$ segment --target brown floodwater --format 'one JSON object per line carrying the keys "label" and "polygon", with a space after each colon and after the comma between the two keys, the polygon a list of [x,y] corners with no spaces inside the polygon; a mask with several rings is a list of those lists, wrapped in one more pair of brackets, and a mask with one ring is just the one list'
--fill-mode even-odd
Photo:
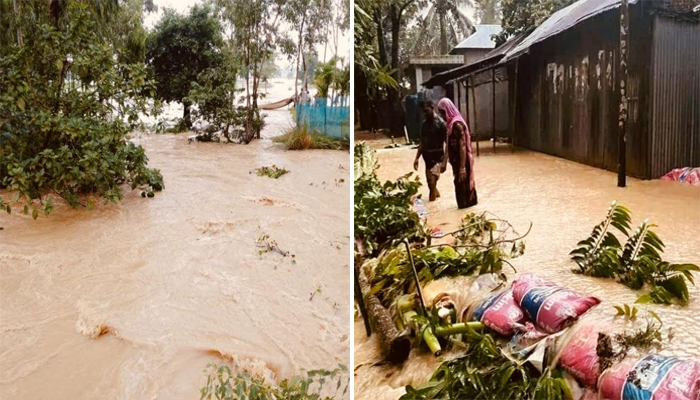
{"label": "brown floodwater", "polygon": [[[655,230],[666,244],[665,259],[671,262],[690,262],[700,265],[700,187],[657,180],[645,181],[629,178],[627,188],[618,188],[615,173],[539,153],[521,150],[512,153],[508,147],[499,147],[495,154],[487,147],[475,161],[475,173],[479,204],[468,211],[457,209],[450,170],[440,178],[438,185],[442,197],[429,205],[428,226],[441,226],[444,232],[456,229],[465,213],[488,211],[510,222],[521,233],[525,233],[532,221],[532,230],[525,239],[526,247],[524,255],[511,261],[519,273],[535,273],[580,292],[597,296],[604,301],[592,313],[607,321],[614,315],[613,305],[634,303],[639,294],[613,281],[576,275],[570,271],[575,266],[568,256],[569,251],[603,219],[611,201],[615,200],[631,209],[635,227],[646,218],[659,225]],[[362,320],[355,320],[354,329],[355,399],[394,400],[404,393],[406,384],[418,385],[428,380],[440,361],[425,351],[413,349],[409,358],[402,366],[374,365],[381,360],[376,334],[367,339]],[[691,302],[687,307],[654,305],[649,307],[660,315],[666,327],[672,327],[676,336],[664,349],[665,353],[685,357],[700,358],[700,343],[697,339],[697,330],[700,319],[700,286],[700,282],[691,291]],[[401,148],[378,151],[380,179],[395,179],[411,170],[415,150]],[[423,290],[427,300],[441,292],[467,291],[469,279],[435,280]],[[427,187],[422,187],[421,194],[427,199]],[[422,180],[424,167],[421,161],[420,174]]]}
{"label": "brown floodwater", "polygon": [[[199,390],[206,382],[203,370],[210,363],[228,363],[236,368],[279,380],[308,369],[333,368],[349,362],[349,257],[350,206],[349,153],[341,151],[287,151],[267,138],[246,145],[188,142],[184,135],[141,135],[133,140],[145,147],[151,166],[161,169],[167,188],[152,199],[141,198],[139,192],[126,190],[122,203],[97,206],[95,210],[73,210],[60,203],[53,215],[35,220],[17,213],[0,216],[0,301],[0,398],[4,400],[25,399],[199,399]],[[263,137],[278,135],[291,124],[289,110],[269,111]],[[264,233],[295,258],[272,252],[259,255],[255,240]],[[278,180],[249,173],[256,167],[272,164],[285,167],[292,171]]]}

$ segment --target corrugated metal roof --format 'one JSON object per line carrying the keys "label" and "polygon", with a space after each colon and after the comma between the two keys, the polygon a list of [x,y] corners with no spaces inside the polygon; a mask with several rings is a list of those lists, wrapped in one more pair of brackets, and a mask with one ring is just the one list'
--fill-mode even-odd
{"label": "corrugated metal roof", "polygon": [[[522,54],[527,52],[531,46],[568,29],[587,19],[609,10],[619,7],[621,0],[579,0],[571,5],[556,12],[538,27],[526,38],[517,46],[507,53],[503,59],[504,62],[517,57]],[[635,4],[640,0],[629,0],[629,4]]]}
{"label": "corrugated metal roof", "polygon": [[471,35],[456,46],[449,53],[453,54],[455,50],[462,49],[493,49],[496,44],[491,37],[501,32],[502,28],[500,25],[476,25],[475,28],[476,29],[475,33]]}
{"label": "corrugated metal roof", "polygon": [[503,56],[505,54],[524,39],[526,35],[522,34],[510,39],[500,46],[491,51],[475,62],[433,75],[430,79],[422,83],[422,86],[429,88],[446,83],[447,82],[462,77],[485,67],[490,64],[498,62]]}

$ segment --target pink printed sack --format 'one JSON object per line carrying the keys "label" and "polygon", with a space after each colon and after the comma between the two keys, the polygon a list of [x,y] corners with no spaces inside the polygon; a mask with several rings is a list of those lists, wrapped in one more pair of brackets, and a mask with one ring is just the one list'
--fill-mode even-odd
{"label": "pink printed sack", "polygon": [[692,360],[681,360],[676,358],[656,355],[649,355],[641,359],[626,359],[606,371],[601,377],[599,383],[599,391],[600,397],[609,400],[697,400],[700,395],[700,363]]}
{"label": "pink printed sack", "polygon": [[592,307],[600,303],[599,299],[589,296],[582,296],[569,289],[557,285],[530,274],[525,274],[513,283],[513,289],[514,299],[529,319],[546,332],[553,333],[560,331],[573,323],[579,317]]}

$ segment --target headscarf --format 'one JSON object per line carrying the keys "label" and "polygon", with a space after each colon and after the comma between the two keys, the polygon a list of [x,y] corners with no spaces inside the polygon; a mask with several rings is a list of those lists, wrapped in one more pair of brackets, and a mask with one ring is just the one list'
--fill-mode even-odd
{"label": "headscarf", "polygon": [[447,125],[447,130],[448,134],[452,134],[452,128],[456,122],[461,122],[465,127],[467,126],[465,121],[462,117],[460,112],[449,98],[442,98],[437,105],[437,109],[445,114],[445,121]]}

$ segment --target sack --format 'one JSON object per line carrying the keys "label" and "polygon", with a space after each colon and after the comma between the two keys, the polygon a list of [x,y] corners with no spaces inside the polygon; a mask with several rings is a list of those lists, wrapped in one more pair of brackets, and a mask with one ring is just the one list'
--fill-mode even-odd
{"label": "sack", "polygon": [[559,365],[587,387],[595,388],[598,381],[600,373],[599,359],[597,353],[597,347],[599,334],[603,331],[606,325],[597,320],[580,321],[565,338],[566,342],[563,345],[559,359]]}
{"label": "sack", "polygon": [[610,400],[697,400],[700,395],[700,363],[692,360],[683,360],[672,357],[656,355],[648,355],[640,360],[628,358],[607,370],[601,377],[599,383],[599,389],[600,397]]}
{"label": "sack", "polygon": [[530,274],[525,274],[513,283],[513,289],[514,299],[529,319],[546,332],[555,333],[570,325],[592,307],[600,303],[599,299],[589,296],[582,296],[569,289],[559,286]]}
{"label": "sack", "polygon": [[523,326],[525,319],[524,313],[516,303],[513,296],[513,292],[510,288],[492,295],[484,301],[477,305],[469,319],[480,321],[485,325],[503,336],[510,337],[514,334],[516,329]]}

